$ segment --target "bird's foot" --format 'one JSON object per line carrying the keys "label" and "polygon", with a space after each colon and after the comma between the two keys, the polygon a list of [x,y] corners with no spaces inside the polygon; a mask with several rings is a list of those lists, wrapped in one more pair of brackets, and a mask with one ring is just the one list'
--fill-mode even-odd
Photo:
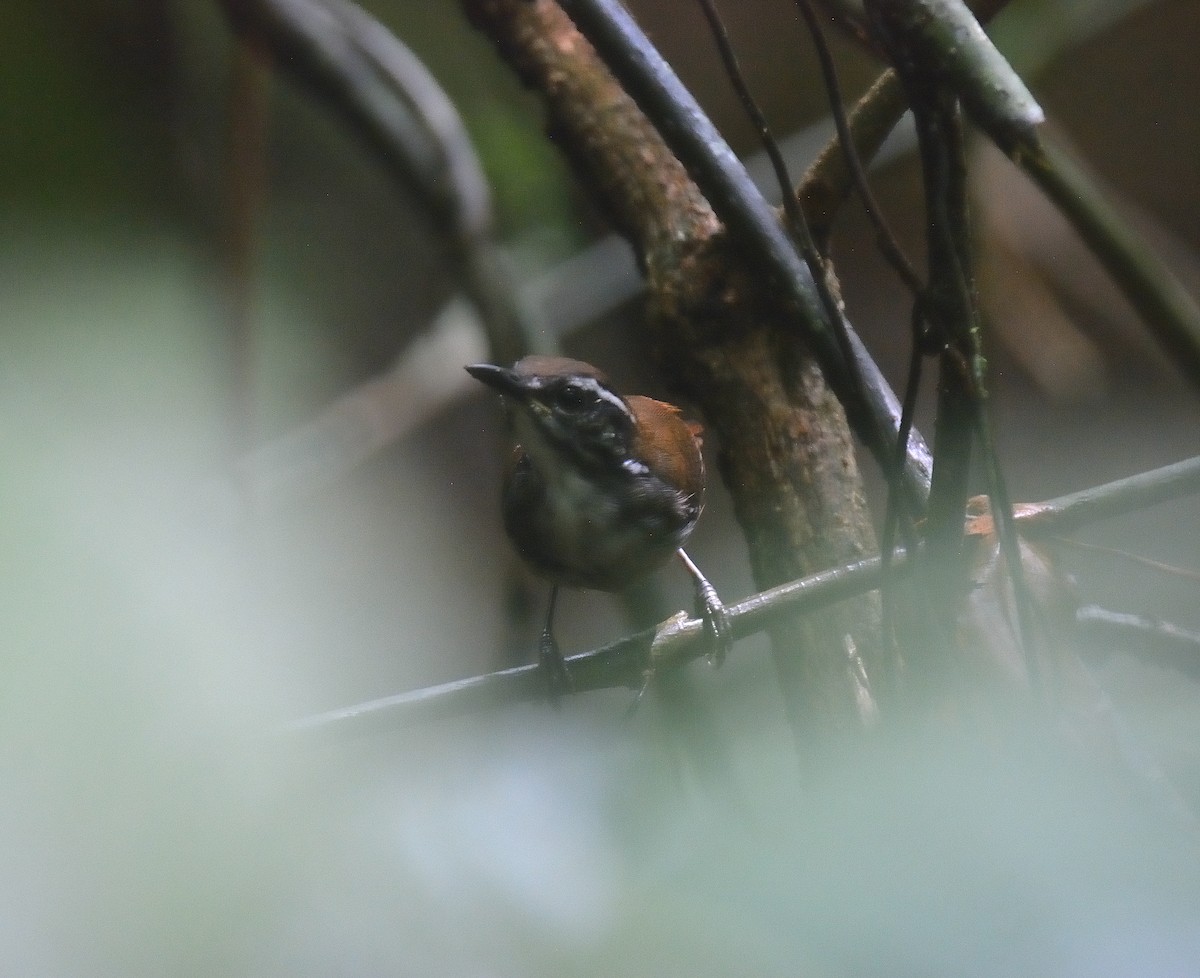
{"label": "bird's foot", "polygon": [[715,667],[722,665],[733,643],[732,627],[726,607],[720,599],[715,589],[683,549],[679,549],[678,555],[694,581],[696,613],[704,622],[705,632],[709,646],[708,662]]}
{"label": "bird's foot", "polygon": [[696,592],[697,615],[703,619],[706,639],[710,647],[707,658],[711,666],[718,667],[723,664],[733,643],[732,628],[727,609],[708,580],[697,580]]}
{"label": "bird's foot", "polygon": [[538,663],[539,671],[544,678],[547,698],[556,708],[561,705],[561,699],[563,695],[574,692],[574,684],[566,663],[551,631],[547,629],[542,633],[538,646]]}

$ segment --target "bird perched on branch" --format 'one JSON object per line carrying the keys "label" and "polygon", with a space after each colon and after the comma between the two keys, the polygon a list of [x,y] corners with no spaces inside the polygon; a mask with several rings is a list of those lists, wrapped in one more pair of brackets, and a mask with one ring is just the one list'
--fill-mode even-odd
{"label": "bird perched on branch", "polygon": [[732,642],[726,611],[713,588],[682,548],[702,511],[706,475],[700,450],[699,427],[684,420],[676,406],[639,395],[622,396],[610,387],[603,373],[586,362],[559,357],[527,356],[510,368],[481,363],[466,367],[467,372],[503,395],[516,443],[505,478],[502,501],[505,528],[521,557],[536,573],[550,580],[552,587],[546,623],[539,644],[539,664],[545,672],[552,696],[572,685],[552,630],[558,588],[562,585],[610,591],[621,590],[677,555],[694,579],[698,604],[718,662]]}

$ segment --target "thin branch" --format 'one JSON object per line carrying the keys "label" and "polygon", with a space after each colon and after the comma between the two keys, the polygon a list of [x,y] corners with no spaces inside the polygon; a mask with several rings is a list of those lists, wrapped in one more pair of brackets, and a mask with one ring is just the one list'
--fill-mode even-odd
{"label": "thin branch", "polygon": [[1023,535],[1031,539],[1070,532],[1084,525],[1121,515],[1133,510],[1146,508],[1163,502],[1200,492],[1200,455],[1177,463],[1030,506],[1022,507],[1018,520]]}
{"label": "thin branch", "polygon": [[[826,77],[826,84],[834,101],[834,117],[838,135],[828,143],[809,168],[797,192],[811,227],[821,239],[829,237],[834,216],[857,184],[870,217],[869,189],[859,160],[874,158],[889,135],[908,109],[908,100],[902,83],[894,70],[885,71],[860,99],[847,120],[838,111],[841,96],[836,96],[836,75],[818,24],[814,35]],[[922,339],[919,333],[920,309],[913,309],[913,352],[905,398],[911,405],[897,416],[899,433],[896,443],[899,455],[923,456],[928,462],[924,490],[916,500],[921,510],[928,493],[932,460],[923,442],[910,444],[906,430],[911,423],[915,379],[919,379]],[[978,18],[984,22],[1003,9],[1009,0],[980,0],[974,6]],[[845,26],[843,5],[824,0],[823,7],[834,22]],[[867,34],[865,22],[857,22],[857,29],[851,32],[870,49],[879,53],[878,45]],[[885,536],[890,538],[895,516],[888,516],[885,522]],[[810,0],[795,0],[803,11],[810,11]],[[901,271],[902,278],[917,282],[917,276],[909,271]],[[886,252],[889,240],[886,236],[880,245]],[[894,513],[894,501],[888,505]],[[815,21],[809,21],[811,31]]]}
{"label": "thin branch", "polygon": [[1027,581],[1024,563],[1022,559],[1014,510],[996,445],[991,418],[987,415],[987,401],[980,399],[975,416],[976,432],[984,462],[985,476],[991,509],[995,519],[998,540],[1012,586],[1016,619],[1017,632],[1031,678],[1036,688],[1041,681],[1037,636],[1034,627],[1035,616],[1033,598]]}
{"label": "thin branch", "polygon": [[857,43],[865,50],[880,55],[882,54],[868,24],[860,3],[856,3],[851,0],[820,0],[823,11],[833,25]]}
{"label": "thin branch", "polygon": [[[1018,74],[985,34],[979,19],[962,0],[869,0],[864,5],[878,41],[888,50],[891,63],[902,75],[917,71],[954,93],[973,122],[1009,155],[1029,140],[1044,120],[1044,112]],[[895,42],[903,38],[903,51],[898,50]]]}
{"label": "thin branch", "polygon": [[[839,132],[839,137],[830,141],[814,160],[797,191],[814,232],[818,238],[829,233],[834,216],[854,188],[855,178],[843,149],[843,137]],[[848,128],[860,159],[873,160],[881,146],[908,109],[907,97],[894,70],[887,69],[859,100],[847,119]],[[833,25],[840,27],[862,46],[879,56],[883,55],[878,45],[869,35],[861,8],[855,11],[854,29],[846,31],[845,3],[838,0],[818,0]],[[986,23],[1006,6],[1010,0],[979,0],[971,6],[980,23]]]}
{"label": "thin branch", "polygon": [[[913,414],[920,376],[921,298],[924,286],[887,223],[872,194],[845,112],[841,88],[831,53],[811,0],[794,0],[813,41],[835,125],[839,146],[864,210],[875,230],[877,247],[913,295],[912,337],[913,351],[892,466],[884,469],[888,484],[887,505],[881,547],[885,567],[889,564],[895,531],[899,525],[910,548],[915,544],[914,520],[925,513],[926,499],[905,495],[901,477],[913,426]],[[797,206],[797,197],[785,197],[793,207]],[[906,507],[904,513],[907,519],[900,521],[902,505]]]}
{"label": "thin branch", "polygon": [[[780,187],[782,205],[787,225],[799,247],[801,255],[809,270],[827,322],[835,324],[834,333],[843,359],[850,367],[847,378],[848,388],[840,394],[843,406],[863,401],[862,380],[856,367],[856,352],[848,339],[849,323],[840,328],[836,325],[844,322],[839,304],[831,292],[823,261],[801,208],[792,190],[792,184],[782,154],[763,113],[755,100],[743,75],[726,29],[713,0],[698,0],[708,22],[730,81],[752,123],[758,132],[764,150],[770,161]],[[894,473],[888,464],[890,460],[886,454],[879,455],[880,464],[888,474],[889,481],[900,481],[899,473],[903,471],[903,456]],[[882,432],[885,442],[890,428],[883,428]]]}
{"label": "thin branch", "polygon": [[[392,696],[304,718],[286,726],[285,733],[320,737],[347,736],[392,731],[416,724],[544,698],[544,682],[535,665],[526,665]],[[1031,538],[1069,531],[1091,521],[1109,518],[1200,491],[1200,461],[1198,457],[1063,497],[1017,508],[1016,519],[1023,535]],[[648,629],[567,659],[577,692],[611,688],[640,689],[648,664],[664,670],[707,654],[702,622],[682,613],[653,629]],[[756,594],[728,608],[733,635],[740,640],[760,631],[779,619],[806,613],[878,588],[886,576],[909,572],[913,563],[906,551],[896,551],[888,572],[878,556],[796,580]]]}
{"label": "thin branch", "polygon": [[[1034,645],[1032,601],[1026,585],[1012,511],[988,416],[988,386],[966,195],[964,137],[960,105],[1005,148],[1025,139],[1044,116],[1021,80],[993,46],[968,8],[958,0],[868,0],[864,9],[904,86],[916,121],[925,195],[929,271],[922,311],[942,349],[935,441],[935,463],[929,504],[927,577],[943,612],[933,617],[951,635],[950,625],[965,594],[961,516],[967,499],[972,447],[979,446],[1000,545],[1012,585],[1019,637],[1030,674],[1037,684],[1038,657]],[[934,651],[940,643],[932,640],[926,644]]]}
{"label": "thin branch", "polygon": [[[1079,608],[1076,613],[1076,620],[1088,634],[1106,644],[1114,640],[1120,642],[1119,649],[1174,669],[1193,678],[1200,678],[1200,633],[1185,629],[1168,622],[1133,614],[1121,613],[1091,605]],[[1112,651],[1101,646],[1100,652]]]}
{"label": "thin branch", "polygon": [[813,41],[844,158],[866,214],[875,230],[877,247],[916,299],[923,289],[923,283],[901,248],[876,202],[870,188],[845,112],[841,88],[831,53],[810,0],[795,0]]}
{"label": "thin branch", "polygon": [[729,35],[713,0],[697,0],[707,20],[727,75],[744,111],[755,128],[781,191],[781,202],[789,223],[795,229],[805,226],[805,222],[792,193],[792,185],[785,161],[764,114],[754,98],[742,72]]}
{"label": "thin branch", "polygon": [[[305,718],[286,727],[287,732],[356,734],[471,713],[494,706],[545,699],[545,682],[535,663],[400,694]],[[665,670],[706,655],[710,649],[703,632],[703,623],[682,613],[654,628],[644,630],[602,647],[566,658],[575,694],[609,688],[641,689],[649,665]],[[757,633],[783,617],[813,611],[875,589],[881,581],[881,561],[877,556],[843,567],[826,571],[755,594],[727,608],[732,634],[739,640]],[[893,575],[910,566],[905,552],[898,551],[893,561]]]}
{"label": "thin branch", "polygon": [[1138,565],[1165,575],[1200,583],[1200,571],[1178,566],[1153,559],[1121,549],[1094,544],[1055,535],[1046,541],[1058,547],[1063,547],[1080,551],[1099,554]]}
{"label": "thin branch", "polygon": [[[899,661],[900,656],[895,625],[897,618],[890,573],[897,529],[905,529],[900,521],[901,509],[899,498],[903,488],[896,480],[888,480],[884,519],[880,540],[880,549],[884,578],[881,594],[883,614],[884,641],[892,648],[891,662]],[[897,459],[903,458],[907,451],[926,354],[921,341],[921,318],[918,305],[914,304],[911,314],[911,344],[902,415],[895,451]],[[928,504],[927,493],[922,503]],[[924,505],[917,512],[924,513]]]}
{"label": "thin branch", "polygon": [[[862,8],[862,0],[817,0],[833,26],[860,46],[863,50],[881,58],[885,56],[878,41],[871,31]],[[1006,6],[1012,0],[974,0],[968,5],[980,23],[986,23]]]}
{"label": "thin branch", "polygon": [[[925,72],[939,77],[962,101],[973,121],[1040,186],[1076,229],[1141,316],[1193,388],[1200,388],[1200,306],[1111,207],[1083,170],[1039,130],[1045,115],[1021,80],[979,27],[979,22],[959,0],[909,0],[904,5],[889,3],[882,5],[904,25],[911,47],[909,62],[920,64]],[[1004,4],[998,0],[979,5],[981,20]]]}
{"label": "thin branch", "polygon": [[[832,221],[856,184],[866,210],[877,212],[861,164],[862,157],[875,158],[898,122],[908,110],[908,101],[898,76],[889,68],[861,98],[848,118],[843,113],[834,70],[821,34],[814,35],[819,51],[826,52],[822,62],[827,78],[837,137],[829,141],[810,166],[796,193],[814,233],[826,242],[832,232]],[[912,315],[912,348],[904,403],[898,416],[893,472],[907,459],[923,458],[924,483],[907,482],[907,506],[913,513],[924,514],[927,503],[933,460],[923,440],[911,441],[916,397],[924,355],[919,304],[914,304]],[[884,522],[882,550],[886,560],[898,525],[900,485],[889,477],[887,511]],[[922,287],[880,215],[876,231],[881,249],[895,248],[902,276],[919,293]]]}

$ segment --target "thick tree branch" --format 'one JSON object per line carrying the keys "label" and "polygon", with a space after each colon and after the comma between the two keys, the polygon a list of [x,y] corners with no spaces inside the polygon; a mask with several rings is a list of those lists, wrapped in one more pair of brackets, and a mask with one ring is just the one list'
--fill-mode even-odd
{"label": "thick tree branch", "polygon": [[[647,340],[663,374],[700,407],[720,447],[721,468],[747,538],[756,581],[762,589],[823,568],[855,562],[876,549],[846,419],[796,321],[796,304],[747,229],[761,223],[794,289],[809,288],[802,302],[812,304],[811,281],[773,212],[752,187],[738,163],[643,37],[622,57],[647,68],[659,102],[686,108],[676,125],[657,119],[653,125],[558,6],[548,0],[465,0],[474,22],[489,34],[526,82],[544,94],[551,132],[618,229],[630,237],[648,280]],[[877,601],[870,598],[799,623],[783,622],[772,633],[776,665],[793,729],[805,746],[856,724],[853,691],[844,667],[844,639],[849,633],[870,662],[879,629]],[[743,233],[728,231],[665,141],[683,131],[706,163],[693,163],[732,192],[712,191],[725,208],[731,199],[750,201],[749,209],[730,219]]]}
{"label": "thick tree branch", "polygon": [[[896,397],[842,314],[830,321],[813,276],[824,271],[810,269],[799,256],[778,219],[749,178],[741,164],[693,98],[621,5],[613,0],[564,0],[562,6],[594,45],[620,83],[648,117],[704,195],[745,256],[768,277],[803,326],[805,342],[811,346],[829,382],[838,394],[856,432],[886,469],[891,463],[888,447],[893,444],[900,414]],[[915,486],[925,481],[916,441],[913,460],[908,468],[908,477]]]}

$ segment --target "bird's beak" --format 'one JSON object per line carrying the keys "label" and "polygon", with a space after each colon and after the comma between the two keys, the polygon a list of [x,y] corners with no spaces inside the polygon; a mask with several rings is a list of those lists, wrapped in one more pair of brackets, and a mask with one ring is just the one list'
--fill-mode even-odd
{"label": "bird's beak", "polygon": [[513,370],[486,363],[465,366],[466,371],[473,377],[502,394],[523,402],[528,399],[530,385]]}

